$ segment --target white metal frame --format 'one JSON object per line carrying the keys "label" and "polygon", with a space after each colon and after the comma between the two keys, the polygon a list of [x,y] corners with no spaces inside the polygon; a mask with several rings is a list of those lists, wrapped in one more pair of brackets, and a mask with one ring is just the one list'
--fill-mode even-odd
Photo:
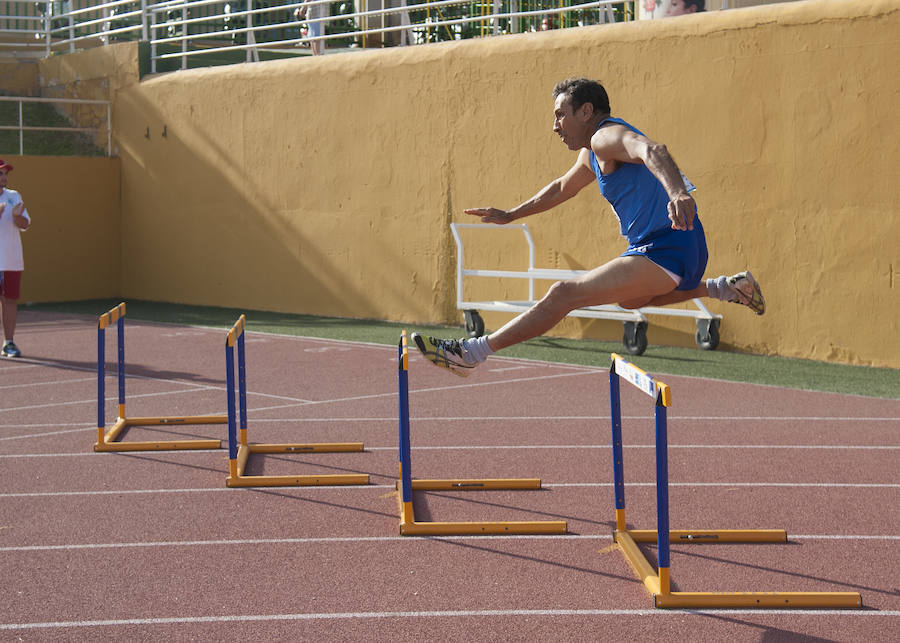
{"label": "white metal frame", "polygon": [[[519,313],[525,312],[536,302],[534,285],[536,281],[558,281],[577,277],[587,272],[582,270],[544,269],[535,267],[535,244],[526,223],[501,225],[476,223],[450,223],[451,229],[457,249],[457,268],[456,272],[457,286],[457,309],[462,310],[493,311]],[[463,228],[490,229],[500,231],[521,230],[529,247],[528,267],[524,270],[494,270],[468,269],[464,267],[464,250],[462,238],[458,231]],[[712,314],[700,299],[693,299],[696,310],[662,307],[647,307],[631,310],[613,304],[586,307],[571,311],[568,316],[574,317],[613,320],[628,322],[646,322],[646,315],[663,315],[707,320],[722,319],[722,314]],[[464,296],[464,277],[512,278],[528,280],[528,301],[467,301]]]}

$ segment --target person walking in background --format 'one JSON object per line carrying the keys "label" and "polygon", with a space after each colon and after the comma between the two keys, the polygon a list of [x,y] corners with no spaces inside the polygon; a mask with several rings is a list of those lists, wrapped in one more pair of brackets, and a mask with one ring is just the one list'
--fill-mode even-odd
{"label": "person walking in background", "polygon": [[31,221],[21,197],[17,191],[7,188],[9,172],[13,170],[13,166],[0,159],[0,314],[5,340],[0,353],[4,357],[21,357],[21,352],[13,341],[16,323],[18,302],[20,295],[20,286],[24,263],[20,232],[29,228]]}
{"label": "person walking in background", "polygon": [[562,176],[553,181],[528,200],[512,209],[478,208],[464,210],[486,223],[505,224],[558,206],[595,181],[613,208],[629,248],[620,256],[576,278],[555,283],[540,301],[490,335],[469,339],[438,339],[414,333],[410,336],[423,355],[433,363],[464,377],[494,352],[546,333],[571,311],[583,307],[616,303],[628,309],[671,304],[705,296],[746,305],[760,316],[766,311],[761,289],[749,271],[702,281],[708,258],[705,236],[692,195],[694,188],[679,169],[665,146],[653,141],[628,122],[611,116],[608,94],[600,83],[582,77],[559,82],[552,91],[555,101],[553,130],[570,149],[579,153],[575,164]]}
{"label": "person walking in background", "polygon": [[323,27],[327,4],[316,0],[305,0],[304,4],[295,10],[295,15],[298,20],[307,20],[307,38],[317,38],[309,41],[310,49],[313,55],[320,55],[324,53],[325,49],[325,40],[319,39],[323,34]]}

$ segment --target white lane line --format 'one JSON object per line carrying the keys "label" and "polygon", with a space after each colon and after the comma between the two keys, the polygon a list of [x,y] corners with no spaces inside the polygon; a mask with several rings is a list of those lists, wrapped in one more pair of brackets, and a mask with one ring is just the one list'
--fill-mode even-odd
{"label": "white lane line", "polygon": [[89,430],[96,432],[98,427],[94,426],[92,427],[86,427],[75,429],[70,429],[57,431],[27,434],[12,436],[0,437],[0,441],[11,440],[27,439],[73,433],[80,433]]}
{"label": "white lane line", "polygon": [[[525,416],[521,417],[509,416],[485,417],[418,417],[412,419],[417,423],[433,421],[438,422],[501,421],[552,421],[585,420],[608,421],[608,417],[596,416],[551,416],[543,417]],[[334,423],[397,422],[397,417],[378,418],[339,417],[328,417],[324,418],[253,418],[254,423]],[[825,420],[843,422],[869,421],[874,422],[894,422],[900,424],[900,419],[896,418],[726,418],[696,417],[683,419],[751,420],[769,421],[782,419],[794,421],[820,421]],[[32,433],[13,436],[0,437],[0,441],[7,440],[24,439],[84,431],[82,428],[69,430],[40,433]],[[0,429],[9,428],[19,428],[61,426],[84,426],[78,423],[47,423],[45,424],[16,424],[0,425]],[[623,416],[623,420],[650,420],[652,416]],[[699,446],[695,448],[719,448],[714,446]],[[248,409],[249,413],[266,409]],[[221,414],[221,410],[205,414]],[[837,445],[833,448],[851,448]],[[96,430],[94,426],[85,428]],[[110,396],[109,401],[117,399]],[[815,448],[832,448],[827,446]]]}
{"label": "white lane line", "polygon": [[[16,492],[0,493],[0,498],[20,498],[121,495],[210,493],[225,492],[233,493],[259,491],[260,488],[233,489],[224,487],[208,488],[134,489],[66,491],[27,492]],[[848,488],[881,489],[900,489],[900,483],[847,483],[813,482],[670,482],[668,487],[719,487],[740,488],[744,487],[763,488],[769,487],[780,488],[816,488],[837,489]],[[328,490],[340,489],[346,491],[376,490],[385,489],[395,490],[395,484],[383,485],[371,484],[364,485],[328,486],[302,487],[304,492],[324,492]],[[542,483],[543,488],[613,488],[613,482],[586,482],[584,483]],[[656,487],[656,482],[626,482],[625,487]]]}
{"label": "white lane line", "polygon": [[70,621],[0,624],[0,630],[18,630],[87,627],[171,625],[286,621],[395,619],[426,618],[482,618],[535,617],[622,616],[645,617],[651,616],[683,619],[686,614],[699,615],[747,616],[752,615],[804,615],[816,617],[827,616],[840,616],[850,618],[900,617],[900,611],[804,609],[790,610],[767,609],[763,611],[742,609],[669,609],[665,610],[651,609],[513,609],[509,610],[451,610],[429,611],[305,613],[283,614],[201,616]]}
{"label": "white lane line", "polygon": [[[727,444],[718,445],[696,444],[669,444],[667,448],[694,450],[704,449],[725,450],[764,450],[768,451],[781,450],[892,451],[900,450],[900,446],[888,445],[753,445]],[[507,450],[608,450],[612,448],[610,444],[576,445],[455,445],[433,446],[412,446],[411,451],[447,451],[470,450],[478,451]],[[81,452],[6,454],[0,454],[1,459],[60,457],[110,457],[106,454],[86,451]],[[188,456],[210,453],[221,453],[224,449],[189,450],[172,451],[166,453]],[[366,446],[364,451],[397,451],[397,445],[389,446]],[[655,449],[655,444],[624,444],[623,449]],[[33,435],[0,438],[0,440],[16,439]],[[96,431],[96,427],[89,430]]]}
{"label": "white lane line", "polygon": [[[417,422],[434,421],[438,422],[453,421],[457,422],[478,421],[530,421],[609,420],[601,416],[558,416],[536,417],[496,416],[498,417],[427,417],[413,418]],[[352,418],[330,417],[326,418],[253,418],[254,423],[322,423],[331,422],[338,423],[359,422],[397,422],[397,417],[379,418]],[[710,419],[735,421],[733,420],[767,421],[778,420],[803,421],[818,421],[855,422],[859,421],[880,422],[894,422],[900,424],[899,418],[819,418],[815,417],[773,418],[714,418],[698,416],[684,419],[705,420]],[[94,426],[77,429],[0,437],[0,441],[5,440],[25,439],[79,432],[87,429],[96,430]],[[0,429],[7,428],[18,428],[60,426],[81,426],[76,423],[47,423],[45,424],[18,424],[0,425]],[[850,446],[808,445],[795,448],[820,448],[824,449],[835,448],[855,448]],[[649,420],[652,416],[623,416],[623,420]],[[720,448],[716,445],[697,445],[689,448]],[[898,448],[893,446],[881,447],[869,447],[859,446],[858,448]],[[264,409],[247,409],[250,413]],[[112,401],[117,398],[111,397],[107,399]],[[210,412],[206,414],[215,414],[218,412]],[[758,448],[769,448],[760,445]],[[775,446],[770,448],[780,448]]]}
{"label": "white lane line", "polygon": [[[223,492],[238,493],[252,491],[259,491],[263,488],[237,488],[216,487],[212,488],[183,488],[161,489],[134,489],[73,491],[45,492],[0,493],[0,498],[51,497],[94,496],[161,494],[219,493]],[[395,484],[389,485],[370,485],[322,486],[303,487],[303,491],[324,491],[328,489],[335,489],[348,490],[358,487],[370,490],[390,489],[395,491]]]}
{"label": "white lane line", "polygon": [[[410,390],[410,394],[416,394],[434,392],[440,392],[463,389],[467,389],[498,385],[506,385],[514,383],[540,381],[550,379],[596,374],[592,371],[578,371],[548,375],[475,383],[452,385],[438,387]],[[397,396],[397,391],[393,389],[390,393],[372,394],[311,401],[307,405],[317,405],[374,399]],[[300,406],[300,404],[292,404],[252,409],[252,412],[276,410]]]}
{"label": "white lane line", "polygon": [[[50,403],[7,408],[0,408],[0,412],[7,412],[48,408],[84,404],[97,404],[97,397],[92,399],[72,401]],[[159,396],[192,393],[205,390],[224,390],[224,388],[197,385],[190,389],[138,394],[129,394],[127,399],[154,397]],[[107,396],[104,401],[116,401],[118,396]]]}
{"label": "white lane line", "polygon": [[[862,445],[742,445],[728,444],[718,445],[696,444],[673,444],[669,443],[668,449],[722,449],[727,450],[740,449],[763,450],[776,450],[781,449],[794,450],[900,450],[900,446]],[[505,450],[599,450],[612,449],[611,444],[601,444],[597,445],[483,445],[413,446],[411,450]],[[655,444],[639,444],[635,445],[623,444],[623,449],[655,449]],[[396,446],[388,447],[365,447],[369,451],[392,450],[397,450]]]}
{"label": "white lane line", "polygon": [[[819,483],[789,482],[739,482],[735,483],[723,482],[674,482],[670,481],[668,487],[750,487],[825,488],[900,488],[900,483],[843,483],[823,482]],[[542,483],[542,487],[612,487],[613,483]],[[639,487],[656,486],[656,482],[638,482],[632,483],[626,482],[625,486]]]}
{"label": "white lane line", "polygon": [[[212,540],[178,541],[161,541],[40,545],[8,546],[0,546],[0,553],[47,551],[68,551],[110,549],[155,548],[178,547],[218,547],[270,545],[361,544],[375,543],[404,544],[414,544],[417,540],[444,541],[469,541],[473,540],[494,541],[525,540],[547,541],[552,540],[589,540],[608,541],[612,539],[612,534],[516,535],[499,535],[443,536],[433,536],[421,538],[412,538],[405,536],[365,537],[312,537]],[[900,541],[900,535],[860,535],[850,534],[796,535],[790,534],[789,541],[837,540],[858,541]]]}
{"label": "white lane line", "polygon": [[[19,371],[38,367],[44,365],[43,363],[33,360],[29,360],[21,358],[17,358],[17,362],[22,359],[23,361],[14,366],[4,366],[2,373],[7,373],[13,371]],[[71,370],[91,370],[86,368],[80,368],[76,367]]]}
{"label": "white lane line", "polygon": [[[250,409],[247,412],[254,412],[293,408],[300,406],[328,404],[397,396],[397,392],[393,390],[388,393],[372,394],[320,400],[306,400],[262,393],[252,393],[248,391],[248,395],[257,395],[289,400],[291,404],[280,405]],[[595,374],[595,371],[576,371],[559,374],[538,376],[498,381],[448,386],[414,390],[409,393],[437,392],[464,388],[468,388],[533,381],[590,374]],[[202,385],[176,380],[156,378],[144,376],[127,376],[161,382],[181,384],[195,387],[189,390],[155,393],[128,395],[128,398],[134,398],[185,393],[201,390],[226,390],[223,386]],[[4,412],[30,410],[70,405],[89,404],[96,403],[96,398],[71,401],[0,409]],[[106,400],[117,400],[116,396],[108,396]]]}
{"label": "white lane line", "polygon": [[22,383],[0,386],[0,390],[5,390],[19,388],[29,388],[39,386],[56,385],[92,381],[96,381],[96,378],[80,378],[76,379],[62,380],[43,382]]}
{"label": "white lane line", "polygon": [[[891,422],[900,424],[900,417],[831,417],[809,416],[752,416],[737,417],[715,416],[681,416],[669,414],[667,420],[722,421],[746,421],[837,422]],[[540,416],[505,416],[418,416],[410,419],[419,422],[448,422],[539,421],[609,421],[609,415],[562,415]],[[254,422],[284,423],[339,422],[397,422],[397,416],[381,417],[330,417],[292,418],[255,418]],[[61,423],[0,424],[0,428],[13,427],[18,428],[60,426],[78,426],[82,423]],[[623,415],[622,420],[653,420],[653,415]],[[248,396],[253,395],[277,397],[267,394],[248,391]],[[82,400],[70,402],[76,404],[91,402],[95,404],[96,398],[88,401]],[[268,409],[249,408],[248,412],[254,412]],[[116,401],[116,396],[108,396],[106,401]],[[154,393],[137,395],[134,397],[158,395]],[[303,403],[322,403],[320,402],[303,400]],[[206,387],[202,390],[216,389],[218,387]],[[382,397],[388,394],[377,394]]]}
{"label": "white lane line", "polygon": [[[845,422],[894,422],[900,424],[900,417],[858,417],[798,416],[747,416],[739,417],[717,416],[682,416],[669,414],[667,420],[722,421],[805,421],[818,422],[826,421]],[[431,421],[439,422],[498,421],[603,421],[609,422],[609,415],[560,415],[538,416],[505,416],[415,416],[410,419],[418,422]],[[396,416],[388,417],[329,417],[307,418],[255,418],[254,422],[361,422],[398,421]],[[653,420],[653,414],[644,415],[623,415],[622,420]],[[267,409],[247,409],[251,412]]]}

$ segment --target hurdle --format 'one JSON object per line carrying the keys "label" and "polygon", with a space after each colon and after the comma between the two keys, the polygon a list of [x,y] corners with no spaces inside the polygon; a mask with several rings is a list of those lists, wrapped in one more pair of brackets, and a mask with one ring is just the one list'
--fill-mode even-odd
{"label": "hurdle", "polygon": [[433,491],[440,490],[466,491],[481,490],[541,490],[540,478],[474,479],[413,479],[411,471],[411,453],[409,407],[408,367],[409,362],[407,332],[403,330],[398,349],[399,450],[399,463],[400,477],[395,486],[399,492],[400,535],[434,536],[500,534],[567,534],[567,523],[563,521],[498,521],[464,522],[415,521],[413,505],[413,490]]}
{"label": "hurdle", "polygon": [[[123,442],[118,439],[126,428],[134,426],[220,424],[226,423],[228,417],[221,415],[170,417],[126,417],[124,337],[124,323],[126,312],[126,304],[122,302],[99,317],[98,328],[97,369],[98,397],[98,425],[97,441],[93,447],[96,452],[119,452],[142,451],[218,449],[222,446],[221,440],[209,439]],[[106,370],[105,359],[106,329],[113,323],[117,324],[117,368],[118,390],[118,416],[114,425],[107,430],[105,412],[105,386]]]}
{"label": "hurdle", "polygon": [[[364,448],[363,442],[339,443],[278,444],[249,443],[246,398],[246,369],[244,336],[246,317],[242,314],[227,334],[225,358],[226,365],[227,413],[229,451],[229,476],[226,480],[226,487],[265,487],[363,485],[369,484],[369,474],[288,475],[245,475],[245,468],[251,454],[363,452]],[[237,354],[237,392],[235,388],[235,347]],[[240,436],[238,439],[238,411],[240,426]],[[235,401],[236,392],[238,398],[237,409]]]}
{"label": "hurdle", "polygon": [[[669,525],[667,439],[667,410],[671,403],[671,389],[667,386],[613,352],[609,372],[616,524],[613,539],[654,600],[655,608],[857,608],[862,606],[861,594],[852,592],[671,592],[670,569],[670,543],[788,543],[786,531],[773,529],[728,529],[670,530]],[[656,482],[657,530],[631,530],[626,527],[620,389],[619,381],[623,378],[655,400]],[[639,549],[637,543],[650,543],[657,542],[658,565],[656,570]]]}

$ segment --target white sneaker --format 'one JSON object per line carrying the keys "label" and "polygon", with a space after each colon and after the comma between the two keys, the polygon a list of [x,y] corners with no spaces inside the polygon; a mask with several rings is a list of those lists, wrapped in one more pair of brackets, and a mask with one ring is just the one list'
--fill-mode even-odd
{"label": "white sneaker", "polygon": [[466,350],[463,345],[463,340],[453,340],[437,339],[430,336],[426,338],[414,331],[410,336],[424,357],[436,365],[446,369],[461,377],[467,377],[478,364],[473,360],[467,360]]}
{"label": "white sneaker", "polygon": [[0,353],[4,357],[17,358],[21,356],[21,352],[15,344],[11,340],[7,340],[4,344]]}
{"label": "white sneaker", "polygon": [[748,307],[758,315],[763,315],[765,311],[765,301],[760,288],[757,282],[749,271],[745,271],[727,278],[726,283],[733,296],[729,301],[742,304]]}

